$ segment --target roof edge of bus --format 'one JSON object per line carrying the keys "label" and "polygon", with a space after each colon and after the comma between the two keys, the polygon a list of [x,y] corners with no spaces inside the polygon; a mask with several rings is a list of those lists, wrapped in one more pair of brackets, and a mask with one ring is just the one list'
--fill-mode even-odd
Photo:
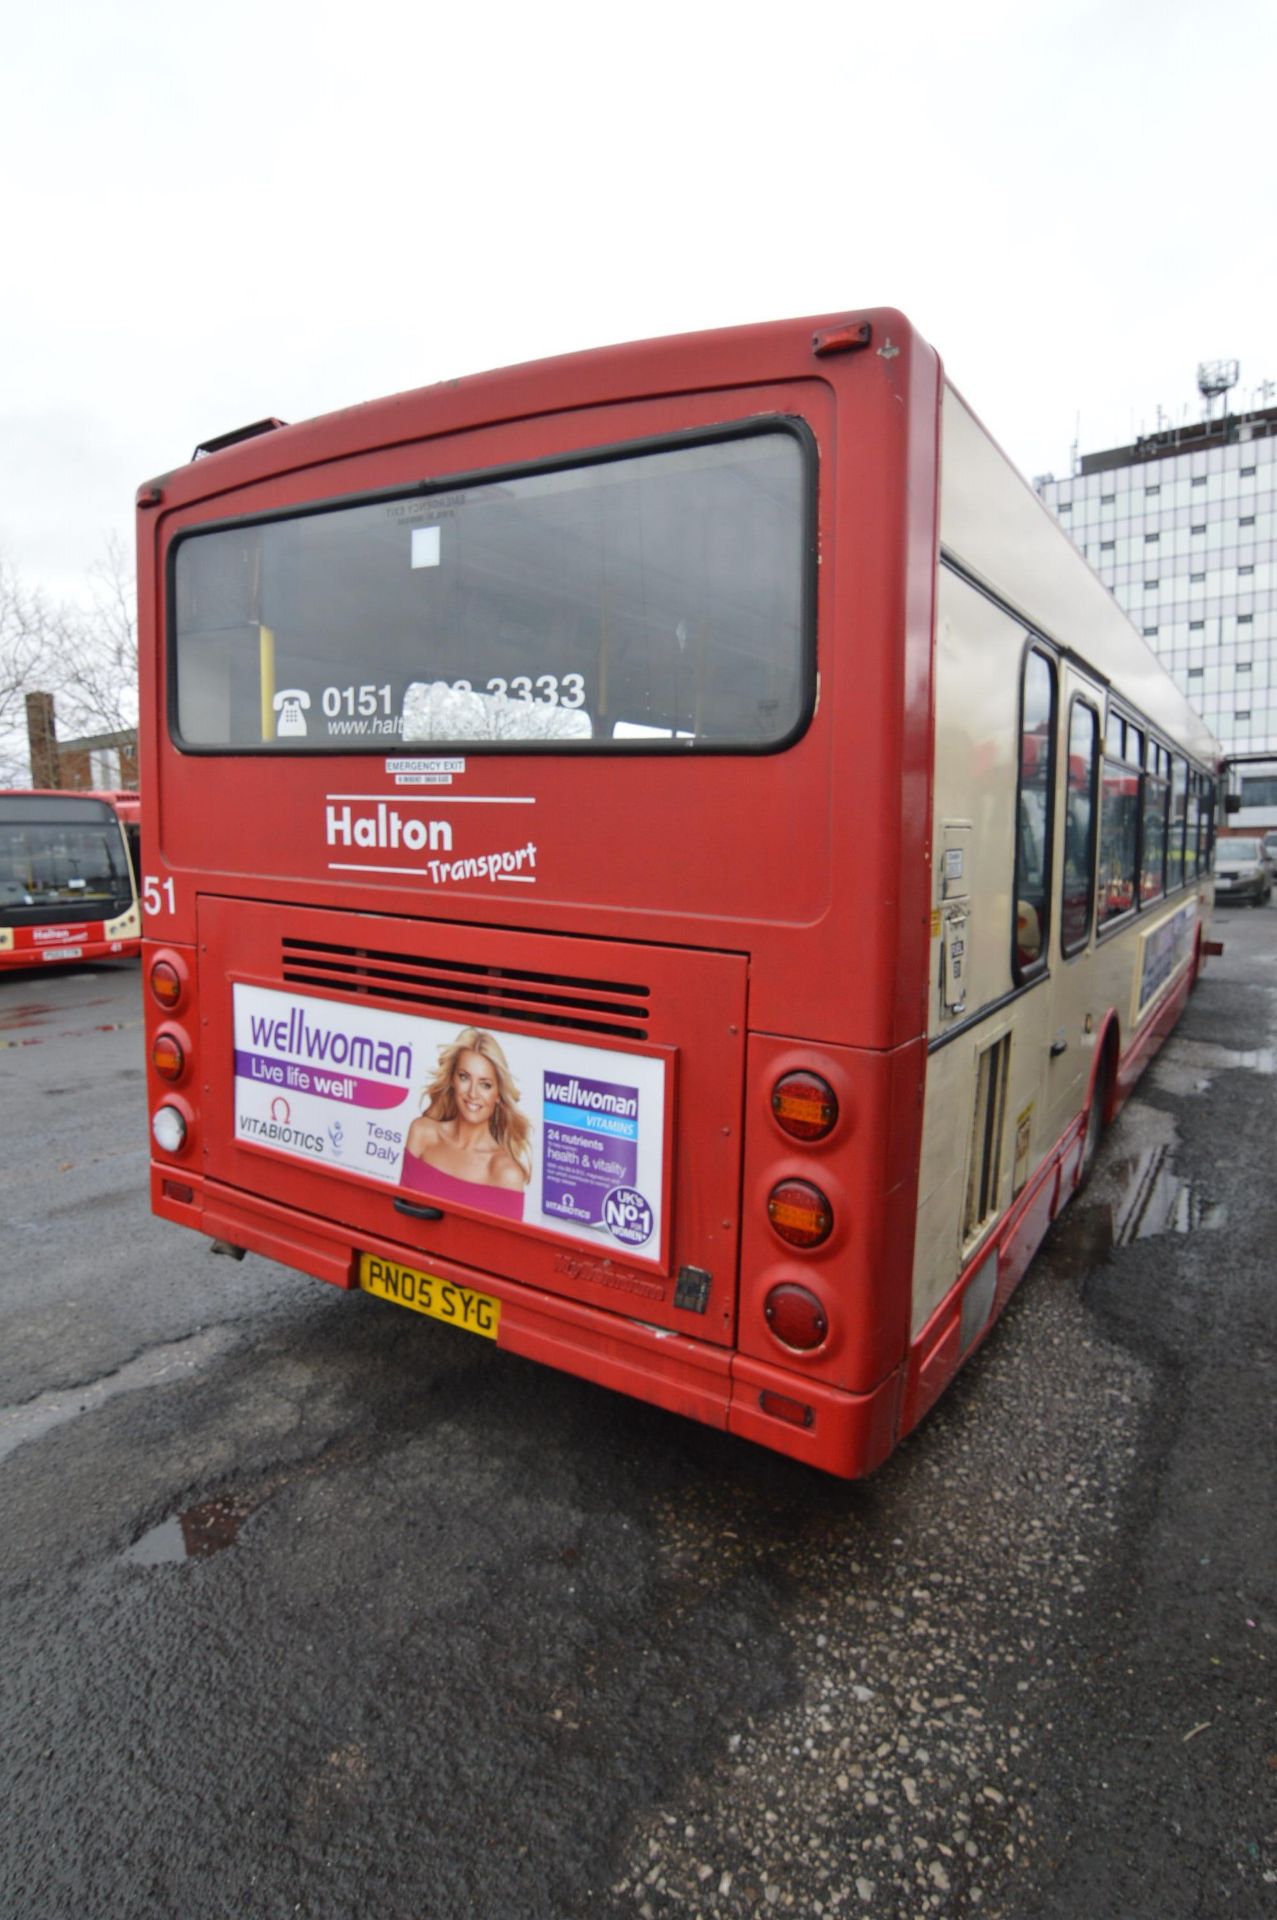
{"label": "roof edge of bus", "polygon": [[[447,433],[539,412],[574,410],[677,390],[740,385],[776,378],[778,360],[789,378],[801,370],[817,378],[827,378],[825,363],[813,358],[816,334],[865,325],[888,346],[922,338],[907,316],[892,306],[868,306],[820,314],[626,340],[486,369],[391,393],[244,437],[228,435],[202,440],[200,456],[138,488],[139,508],[193,500],[271,473],[341,457],[344,426],[350,429],[350,450],[367,447],[369,415],[406,413],[414,423],[385,441],[415,438],[424,431],[417,416],[430,412],[429,433]],[[615,377],[619,362],[628,367],[623,389]],[[670,382],[672,366],[683,362],[677,382]],[[325,443],[321,454],[311,445],[320,436]]]}
{"label": "roof edge of bus", "polygon": [[[1073,561],[1088,574],[1094,593],[1102,594],[1105,613],[1118,619],[1126,630],[1126,641],[1139,649],[1150,664],[1170,679],[1180,712],[1181,746],[1196,753],[1202,759],[1218,758],[1221,745],[1200,714],[1172,678],[1160,658],[1081,549],[1071,539],[1031,483],[954,382],[945,375],[944,388],[953,402],[961,408],[990,450],[1018,482],[1023,493],[1031,500],[1057,543],[1067,549]],[[1035,610],[1027,604],[1015,608],[1032,622]],[[1043,629],[1044,637],[1058,642],[1059,636]]]}

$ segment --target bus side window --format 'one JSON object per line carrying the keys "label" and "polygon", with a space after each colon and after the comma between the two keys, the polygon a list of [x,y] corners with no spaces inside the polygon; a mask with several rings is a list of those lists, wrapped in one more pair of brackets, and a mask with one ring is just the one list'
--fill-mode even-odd
{"label": "bus side window", "polygon": [[1178,889],[1190,876],[1186,851],[1186,830],[1188,783],[1188,771],[1186,763],[1179,755],[1172,757],[1171,811],[1167,861],[1167,891]]}
{"label": "bus side window", "polygon": [[1140,899],[1143,904],[1160,898],[1166,890],[1165,868],[1168,834],[1168,817],[1170,786],[1166,773],[1169,757],[1164,750],[1149,742],[1148,767],[1142,782]]}
{"label": "bus side window", "polygon": [[1019,785],[1017,799],[1016,864],[1014,896],[1016,920],[1013,940],[1014,976],[1020,980],[1044,964],[1047,950],[1054,778],[1055,670],[1046,655],[1031,647],[1025,655],[1022,683]]}
{"label": "bus side window", "polygon": [[1099,920],[1102,925],[1132,910],[1135,904],[1139,789],[1139,773],[1119,760],[1106,757],[1103,762],[1100,838],[1100,875]]}
{"label": "bus side window", "polygon": [[1099,726],[1098,713],[1090,703],[1077,698],[1072,702],[1068,749],[1064,851],[1064,871],[1061,906],[1061,950],[1066,956],[1077,952],[1086,945],[1090,935],[1094,892],[1096,837],[1096,783]]}

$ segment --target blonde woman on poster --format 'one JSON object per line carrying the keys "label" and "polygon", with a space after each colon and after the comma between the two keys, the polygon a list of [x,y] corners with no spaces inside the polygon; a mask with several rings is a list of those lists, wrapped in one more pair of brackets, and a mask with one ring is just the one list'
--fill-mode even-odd
{"label": "blonde woman on poster", "polygon": [[500,1044],[491,1033],[467,1027],[449,1044],[440,1048],[437,1074],[420,1097],[423,1110],[409,1127],[401,1179],[403,1188],[445,1202],[450,1200],[510,1219],[523,1219],[524,1195],[532,1175],[531,1123],[518,1106],[519,1092]]}

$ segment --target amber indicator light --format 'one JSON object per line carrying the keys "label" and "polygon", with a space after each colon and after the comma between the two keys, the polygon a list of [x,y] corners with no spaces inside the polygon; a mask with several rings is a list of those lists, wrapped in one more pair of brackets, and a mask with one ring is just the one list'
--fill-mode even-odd
{"label": "amber indicator light", "polygon": [[807,1250],[821,1245],[829,1236],[833,1223],[832,1209],[825,1195],[811,1183],[794,1178],[780,1182],[773,1190],[768,1200],[768,1216],[775,1231],[789,1245]]}
{"label": "amber indicator light", "polygon": [[153,996],[159,1004],[167,1009],[176,1007],[181,997],[182,985],[180,976],[172,963],[164,960],[157,960],[151,968],[150,983]]}
{"label": "amber indicator light", "polygon": [[764,1314],[769,1330],[778,1341],[794,1351],[808,1352],[822,1345],[829,1331],[827,1316],[820,1302],[810,1290],[793,1282],[782,1282],[770,1290],[764,1303]]}
{"label": "amber indicator light", "polygon": [[782,1129],[793,1139],[815,1141],[825,1138],[836,1124],[839,1110],[837,1098],[832,1088],[822,1077],[810,1072],[795,1071],[787,1074],[777,1081],[771,1096],[772,1111]]}
{"label": "amber indicator light", "polygon": [[165,1080],[175,1081],[180,1078],[185,1066],[185,1057],[181,1046],[173,1035],[161,1032],[152,1043],[151,1060],[157,1073]]}

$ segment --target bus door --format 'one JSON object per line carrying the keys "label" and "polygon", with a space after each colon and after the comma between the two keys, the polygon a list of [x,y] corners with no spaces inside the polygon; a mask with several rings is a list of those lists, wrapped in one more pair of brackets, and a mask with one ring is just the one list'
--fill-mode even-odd
{"label": "bus door", "polygon": [[1070,660],[1059,662],[1060,681],[1057,822],[1053,888],[1055,933],[1051,964],[1051,1004],[1046,1137],[1054,1144],[1081,1110],[1087,1096],[1095,1037],[1088,1027],[1096,1014],[1094,958],[1096,859],[1103,689]]}

